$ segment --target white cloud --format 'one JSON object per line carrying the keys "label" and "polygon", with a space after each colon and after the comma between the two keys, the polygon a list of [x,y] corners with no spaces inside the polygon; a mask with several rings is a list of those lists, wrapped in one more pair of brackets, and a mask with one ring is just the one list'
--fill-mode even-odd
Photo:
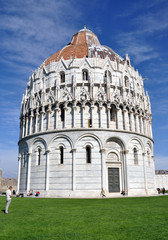
{"label": "white cloud", "polygon": [[[116,38],[119,43],[121,47],[121,51],[124,53],[128,53],[133,59],[136,64],[138,64],[142,62],[160,57],[159,52],[152,42],[151,36],[152,37],[158,37],[161,38],[165,36],[164,31],[168,29],[168,5],[167,1],[163,0],[162,1],[158,0],[152,1],[143,1],[137,2],[131,6],[131,8],[127,11],[126,15],[122,15],[123,18],[133,15],[129,24],[131,31],[127,32],[120,33]],[[141,11],[141,14],[139,14],[139,11]],[[137,10],[138,14],[136,14]],[[156,36],[156,34],[160,34],[158,35]]]}
{"label": "white cloud", "polygon": [[162,31],[168,28],[168,6],[167,8],[163,8],[154,12],[146,13],[148,14],[141,15],[134,19],[133,25],[139,26],[138,27],[138,33],[141,34],[145,34],[143,33],[150,34],[154,33],[157,31],[161,32]]}
{"label": "white cloud", "polygon": [[163,4],[167,4],[167,0],[140,0],[142,1],[138,1],[132,2],[132,0],[130,6],[128,1],[127,6],[127,8],[125,8],[125,12],[121,12],[123,13],[117,16],[120,17],[130,17],[131,15],[135,15],[136,13],[136,16],[139,11],[142,13],[143,12],[147,12],[151,11],[154,7],[155,8],[158,10],[159,7],[165,5]]}
{"label": "white cloud", "polygon": [[158,57],[158,53],[154,51],[154,50],[149,44],[145,43],[143,39],[139,37],[138,33],[134,32],[130,32],[126,33],[123,33],[117,36],[117,40],[121,47],[121,51],[125,53],[129,53],[129,57],[130,55],[132,59],[133,57],[134,63],[138,64],[145,61],[156,58]]}
{"label": "white cloud", "polygon": [[14,64],[18,63],[22,63],[34,65],[39,66],[49,55],[53,54],[57,51],[62,47],[62,43],[70,42],[69,36],[72,36],[75,31],[73,23],[70,29],[69,25],[72,20],[74,21],[80,15],[80,11],[75,11],[74,5],[70,1],[62,0],[55,1],[53,0],[47,1],[43,0],[27,1],[23,4],[23,1],[18,0],[14,3],[9,0],[2,5],[2,13],[0,16],[0,20],[1,40],[0,49],[4,56],[4,59]]}

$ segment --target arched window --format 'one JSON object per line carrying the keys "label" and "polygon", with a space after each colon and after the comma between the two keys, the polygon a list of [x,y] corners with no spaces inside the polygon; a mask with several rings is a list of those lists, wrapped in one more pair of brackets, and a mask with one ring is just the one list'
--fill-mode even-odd
{"label": "arched window", "polygon": [[107,83],[107,71],[105,71],[104,78],[104,82]]}
{"label": "arched window", "polygon": [[125,87],[129,87],[129,80],[127,76],[126,77],[125,75],[124,80]]}
{"label": "arched window", "polygon": [[86,147],[86,163],[91,163],[91,148],[88,144]]}
{"label": "arched window", "polygon": [[134,164],[137,165],[138,165],[138,152],[136,148],[133,149],[134,159]]}
{"label": "arched window", "polygon": [[60,164],[63,164],[64,162],[64,150],[63,146],[61,146],[59,147],[60,153]]}
{"label": "arched window", "polygon": [[82,77],[83,81],[85,81],[89,80],[88,71],[87,70],[83,70],[82,73]]}
{"label": "arched window", "polygon": [[41,159],[41,150],[42,149],[38,148],[37,153],[37,165],[40,165]]}
{"label": "arched window", "polygon": [[111,83],[112,83],[112,77],[111,72],[106,70],[104,74],[104,82],[107,83],[107,81]]}
{"label": "arched window", "polygon": [[64,72],[60,72],[60,83],[64,83],[65,81],[65,73]]}
{"label": "arched window", "polygon": [[113,104],[110,110],[110,120],[112,121],[116,121],[116,108]]}
{"label": "arched window", "polygon": [[62,122],[63,122],[65,117],[64,110],[65,112],[63,105],[61,105],[60,108],[60,117]]}

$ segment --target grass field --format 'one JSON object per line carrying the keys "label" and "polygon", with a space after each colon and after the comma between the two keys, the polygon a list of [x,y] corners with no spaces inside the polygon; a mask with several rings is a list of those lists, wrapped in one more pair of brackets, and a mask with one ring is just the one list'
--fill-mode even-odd
{"label": "grass field", "polygon": [[64,240],[68,239],[79,240],[121,240],[164,240],[168,240],[168,196],[162,196],[158,197],[134,198],[106,199],[64,199],[20,198],[13,198],[9,210],[10,214],[4,214],[5,202],[5,197],[0,197],[0,205],[1,209],[0,214],[0,240],[4,240],[8,239],[19,240],[29,239],[34,240],[50,240],[55,239]]}

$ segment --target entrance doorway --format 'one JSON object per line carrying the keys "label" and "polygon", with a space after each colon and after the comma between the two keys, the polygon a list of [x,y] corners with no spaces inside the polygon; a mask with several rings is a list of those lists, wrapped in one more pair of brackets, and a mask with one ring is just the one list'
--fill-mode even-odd
{"label": "entrance doorway", "polygon": [[108,178],[109,188],[109,192],[120,192],[120,187],[119,172],[119,168],[108,168]]}

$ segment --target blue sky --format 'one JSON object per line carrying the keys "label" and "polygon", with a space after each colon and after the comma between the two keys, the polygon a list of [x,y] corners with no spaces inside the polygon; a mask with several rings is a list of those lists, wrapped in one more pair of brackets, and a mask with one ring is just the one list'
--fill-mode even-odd
{"label": "blue sky", "polygon": [[18,148],[17,144],[19,137],[19,123],[20,107],[22,96],[25,91],[29,76],[31,75],[33,70],[37,69],[43,61],[71,41],[72,36],[86,24],[87,28],[93,31],[98,37],[101,44],[111,47],[116,52],[123,57],[127,52],[130,57],[132,66],[139,71],[143,78],[148,78],[144,82],[145,88],[149,93],[152,106],[153,120],[153,128],[155,163],[156,169],[168,169],[168,66],[168,0],[141,0],[137,1],[129,0],[100,0],[85,1],[77,0],[6,0],[0,0],[0,113],[0,168],[3,168],[3,177],[17,177],[17,171]]}

